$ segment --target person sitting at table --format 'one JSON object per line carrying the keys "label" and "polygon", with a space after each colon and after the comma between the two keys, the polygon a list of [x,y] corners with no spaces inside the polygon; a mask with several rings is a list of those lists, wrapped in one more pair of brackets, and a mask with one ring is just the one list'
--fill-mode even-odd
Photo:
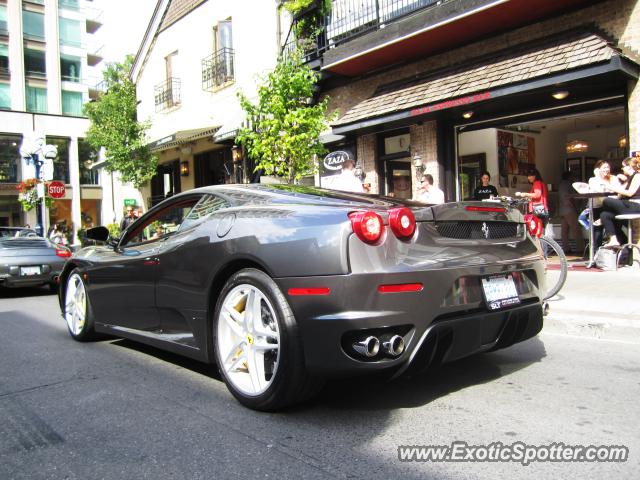
{"label": "person sitting at table", "polygon": [[622,165],[622,169],[627,180],[625,184],[620,186],[612,182],[610,185],[611,190],[618,194],[618,198],[606,197],[603,202],[600,217],[606,233],[610,235],[608,243],[603,247],[610,248],[619,246],[623,243],[627,243],[627,238],[622,229],[622,223],[615,221],[615,216],[625,214],[640,213],[640,163],[637,158],[628,157],[623,160]]}

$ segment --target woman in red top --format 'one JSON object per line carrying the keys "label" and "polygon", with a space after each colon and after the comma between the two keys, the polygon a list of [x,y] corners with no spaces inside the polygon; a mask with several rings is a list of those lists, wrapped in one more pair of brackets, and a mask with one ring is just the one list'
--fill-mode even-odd
{"label": "woman in red top", "polygon": [[542,221],[545,228],[549,220],[548,201],[548,192],[547,187],[537,169],[532,169],[527,176],[528,180],[532,185],[530,192],[516,192],[514,195],[529,198],[529,212],[535,214]]}

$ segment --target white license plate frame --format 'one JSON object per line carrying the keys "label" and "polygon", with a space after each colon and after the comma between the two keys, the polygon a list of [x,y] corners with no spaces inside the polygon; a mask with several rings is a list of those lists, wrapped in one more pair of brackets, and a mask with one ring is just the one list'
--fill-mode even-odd
{"label": "white license plate frame", "polygon": [[492,311],[514,306],[521,303],[518,294],[515,282],[511,274],[497,275],[482,278],[482,287],[484,297],[488,308]]}
{"label": "white license plate frame", "polygon": [[41,275],[42,271],[41,266],[23,266],[21,267],[20,268],[20,276],[34,276]]}

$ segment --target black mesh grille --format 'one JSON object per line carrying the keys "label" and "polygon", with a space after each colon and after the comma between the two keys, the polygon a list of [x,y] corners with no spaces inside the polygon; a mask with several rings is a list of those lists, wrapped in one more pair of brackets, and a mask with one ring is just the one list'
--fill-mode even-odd
{"label": "black mesh grille", "polygon": [[516,238],[518,235],[518,224],[514,222],[437,222],[436,227],[439,234],[444,237],[459,239],[499,239]]}

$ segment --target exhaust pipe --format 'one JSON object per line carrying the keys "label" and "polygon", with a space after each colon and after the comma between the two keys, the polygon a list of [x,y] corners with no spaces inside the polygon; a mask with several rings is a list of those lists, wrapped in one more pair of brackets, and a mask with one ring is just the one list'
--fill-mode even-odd
{"label": "exhaust pipe", "polygon": [[405,346],[404,340],[402,336],[398,335],[395,335],[382,343],[383,351],[388,354],[392,356],[396,357],[403,353]]}
{"label": "exhaust pipe", "polygon": [[373,357],[377,355],[379,351],[380,346],[380,342],[378,338],[373,336],[370,336],[360,341],[353,344],[354,350],[361,355],[368,357]]}

